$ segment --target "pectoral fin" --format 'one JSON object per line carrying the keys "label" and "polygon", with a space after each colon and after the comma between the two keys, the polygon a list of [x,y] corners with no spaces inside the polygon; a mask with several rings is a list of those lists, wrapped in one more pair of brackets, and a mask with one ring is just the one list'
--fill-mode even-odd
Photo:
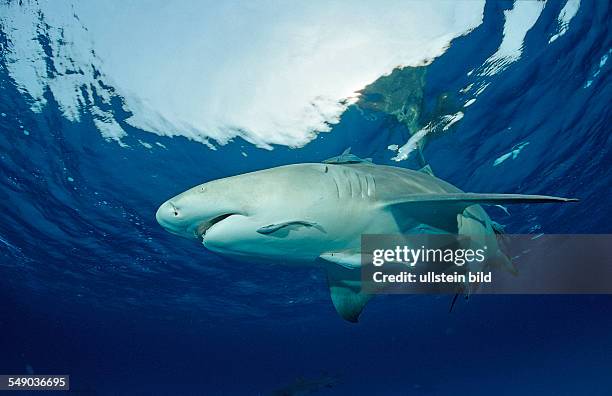
{"label": "pectoral fin", "polygon": [[454,216],[462,212],[468,207],[473,205],[496,204],[517,204],[540,203],[562,203],[579,201],[577,199],[538,195],[506,194],[453,193],[448,193],[444,194],[408,194],[382,203],[383,206],[402,210],[413,209],[423,212],[434,213],[439,216]]}
{"label": "pectoral fin", "polygon": [[361,283],[360,279],[361,271],[354,269],[350,270],[339,266],[335,266],[328,269],[328,281],[332,302],[336,310],[341,317],[349,322],[356,323],[363,309],[372,296],[361,291]]}
{"label": "pectoral fin", "polygon": [[257,230],[258,233],[263,234],[270,234],[282,229],[286,227],[293,226],[313,227],[320,230],[324,232],[324,230],[318,223],[302,220],[292,220],[294,221],[289,221],[278,223],[270,224],[262,227]]}
{"label": "pectoral fin", "polygon": [[428,225],[450,232],[456,232],[457,223],[453,220],[467,208],[474,205],[501,204],[550,203],[561,203],[578,201],[577,199],[538,195],[504,194],[455,193],[430,193],[428,194],[409,194],[401,195],[379,202],[381,207],[390,211],[399,218],[408,216]]}
{"label": "pectoral fin", "polygon": [[449,205],[465,208],[472,205],[483,204],[517,204],[540,203],[556,203],[575,202],[579,199],[539,195],[507,194],[491,194],[469,193],[448,193],[446,194],[408,194],[391,201],[385,203],[385,205],[419,204]]}

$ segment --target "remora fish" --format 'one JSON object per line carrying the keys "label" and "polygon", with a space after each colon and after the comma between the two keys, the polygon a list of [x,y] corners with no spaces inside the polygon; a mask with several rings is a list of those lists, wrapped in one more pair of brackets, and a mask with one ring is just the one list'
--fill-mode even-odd
{"label": "remora fish", "polygon": [[[572,199],[538,195],[465,193],[454,186],[432,175],[428,166],[420,171],[374,164],[346,152],[324,163],[306,163],[283,166],[211,181],[194,187],[163,203],[155,214],[159,224],[173,234],[201,241],[206,248],[222,255],[274,261],[292,265],[321,265],[327,272],[332,301],[339,314],[348,321],[355,322],[371,296],[361,292],[360,276],[361,234],[443,233],[480,235],[481,241],[496,250],[495,225],[480,205],[487,204],[544,203],[577,201]],[[497,249],[496,259],[505,267],[511,266],[508,259]]]}

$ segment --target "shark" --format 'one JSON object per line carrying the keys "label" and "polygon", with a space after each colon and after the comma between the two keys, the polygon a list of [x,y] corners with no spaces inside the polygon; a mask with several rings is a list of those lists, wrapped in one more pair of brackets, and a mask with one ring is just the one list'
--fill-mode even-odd
{"label": "shark", "polygon": [[512,265],[499,246],[497,238],[501,231],[481,206],[534,203],[568,203],[577,199],[542,195],[536,195],[465,192],[432,174],[430,166],[418,170],[375,164],[369,159],[361,159],[348,151],[321,163],[291,164],[209,181],[191,188],[161,204],[156,213],[157,222],[170,233],[202,243],[205,248],[220,255],[233,258],[322,268],[326,273],[333,305],[341,317],[350,322],[357,322],[362,311],[372,296],[362,291],[360,279],[361,271],[361,237],[365,234],[386,234],[443,233],[475,236],[472,243],[487,244],[492,262],[512,271]]}
{"label": "shark", "polygon": [[336,387],[339,383],[339,377],[326,374],[319,377],[309,379],[302,377],[298,377],[294,382],[274,390],[270,394],[270,396],[293,396],[308,395]]}

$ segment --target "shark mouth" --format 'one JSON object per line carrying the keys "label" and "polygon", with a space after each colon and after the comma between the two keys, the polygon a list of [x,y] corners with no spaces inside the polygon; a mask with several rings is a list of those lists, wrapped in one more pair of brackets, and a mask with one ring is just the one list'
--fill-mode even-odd
{"label": "shark mouth", "polygon": [[201,223],[197,228],[195,233],[198,238],[201,239],[205,236],[206,232],[213,226],[218,223],[233,215],[237,215],[239,213],[226,213],[213,218],[207,221]]}

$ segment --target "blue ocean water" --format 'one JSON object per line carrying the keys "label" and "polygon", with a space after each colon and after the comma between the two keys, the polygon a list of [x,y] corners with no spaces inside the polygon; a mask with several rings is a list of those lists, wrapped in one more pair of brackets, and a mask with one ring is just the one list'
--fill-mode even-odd
{"label": "blue ocean water", "polygon": [[[257,148],[239,138],[215,150],[184,138],[155,137],[163,146],[148,148],[138,143],[151,135],[122,122],[127,148],[103,139],[87,112],[76,122],[66,119],[51,92],[45,94],[47,105],[35,113],[7,71],[5,50],[0,65],[0,350],[0,373],[70,374],[73,394],[157,394],[262,395],[284,388],[294,389],[283,394],[393,395],[490,394],[612,395],[612,298],[608,296],[476,296],[448,313],[449,296],[378,296],[368,304],[358,325],[341,321],[331,305],[324,275],[315,269],[237,262],[213,255],[200,245],[165,232],[155,221],[155,210],[166,199],[204,181],[290,163],[323,161],[350,146],[355,154],[378,163],[410,167],[412,162],[393,163],[388,146],[409,140],[409,130],[387,113],[352,105],[337,125],[302,148],[275,147],[272,151]],[[437,175],[466,191],[537,193],[581,198],[578,205],[512,206],[509,217],[501,208],[488,207],[489,214],[513,233],[609,233],[612,148],[610,98],[611,7],[606,1],[583,1],[566,34],[548,43],[563,3],[550,1],[526,36],[522,56],[502,73],[480,77],[479,83],[488,84],[453,130],[428,141],[424,154]],[[459,101],[470,99],[461,91],[470,81],[468,72],[481,66],[502,41],[504,11],[512,8],[512,2],[488,2],[481,26],[454,40],[448,50],[427,67],[423,95],[423,111],[431,111],[444,93]],[[110,106],[120,120],[129,117],[118,101]],[[8,46],[4,31],[0,35],[3,50]]]}

